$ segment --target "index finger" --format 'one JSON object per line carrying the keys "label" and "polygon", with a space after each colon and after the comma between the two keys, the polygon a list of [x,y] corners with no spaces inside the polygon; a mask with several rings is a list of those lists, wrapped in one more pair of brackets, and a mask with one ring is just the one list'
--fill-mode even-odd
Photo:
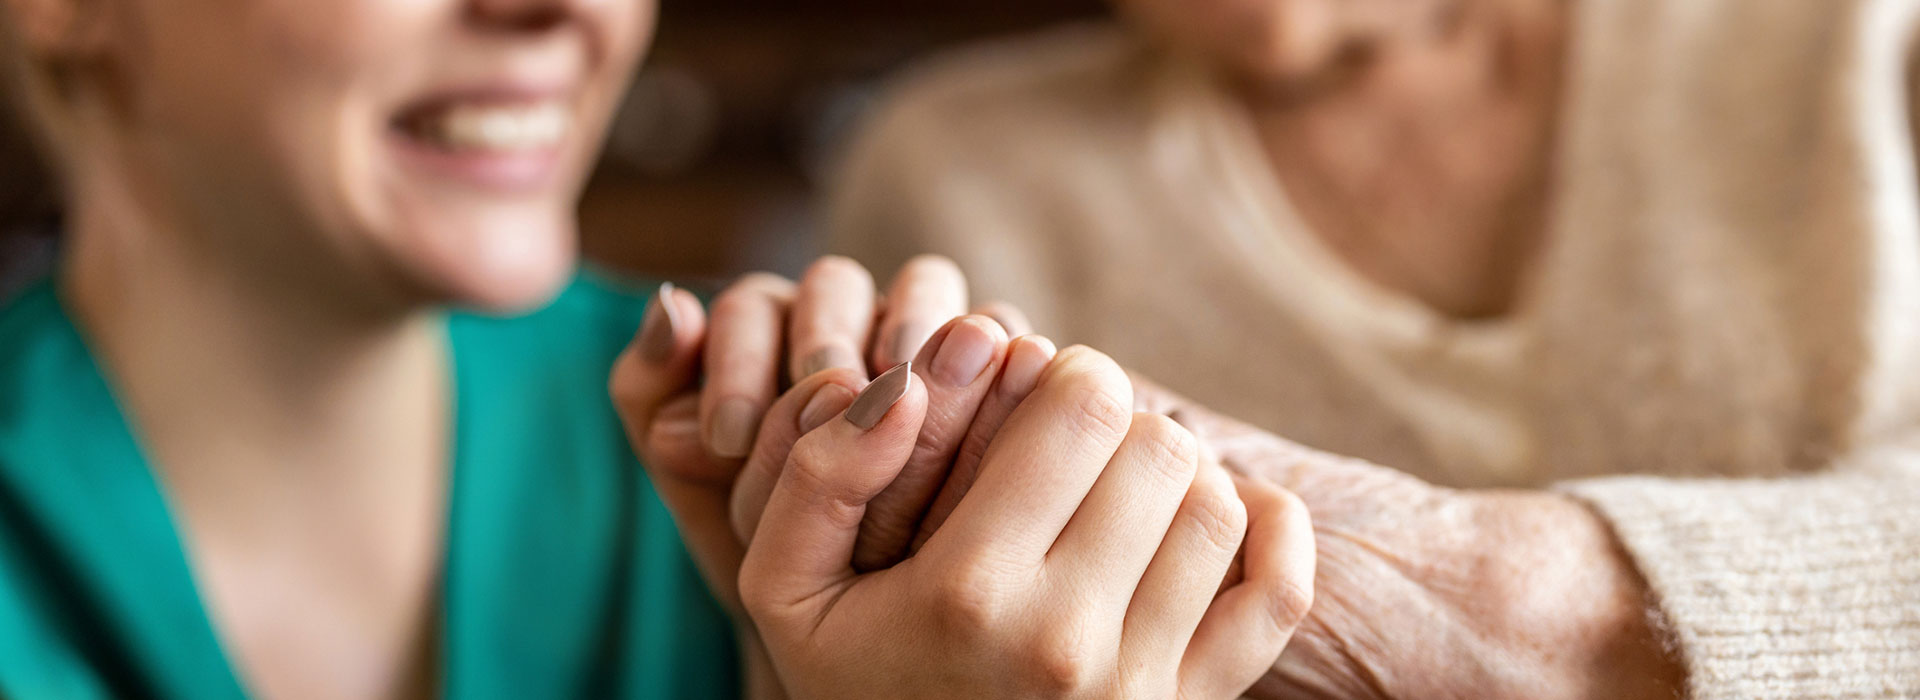
{"label": "index finger", "polygon": [[789,320],[789,376],[794,383],[825,369],[846,368],[858,371],[863,378],[868,376],[861,350],[868,346],[875,314],[875,283],[867,270],[857,262],[841,256],[828,256],[816,261],[803,275]]}
{"label": "index finger", "polygon": [[713,303],[703,368],[706,383],[701,396],[700,421],[707,446],[715,456],[732,459],[747,457],[764,412],[775,398],[787,307],[793,295],[792,282],[771,274],[757,273],[747,276],[721,294]]}
{"label": "index finger", "polygon": [[982,459],[976,481],[942,527],[931,536],[920,553],[935,556],[946,550],[1008,559],[1009,563],[1037,565],[1043,560],[1117,450],[1132,425],[1131,386],[1117,364],[1105,355],[1081,345],[1061,350],[1041,376],[1033,391],[1008,419]]}

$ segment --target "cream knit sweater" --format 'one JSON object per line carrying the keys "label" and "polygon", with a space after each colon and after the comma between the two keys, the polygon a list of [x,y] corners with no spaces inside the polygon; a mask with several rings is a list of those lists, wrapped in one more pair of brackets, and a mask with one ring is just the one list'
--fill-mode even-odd
{"label": "cream knit sweater", "polygon": [[972,50],[932,63],[903,83],[846,161],[829,222],[837,247],[883,270],[927,250],[956,257],[983,293],[1021,303],[1046,333],[1098,347],[1194,398],[1314,447],[1370,459],[1449,486],[1551,486],[1590,501],[1610,520],[1654,589],[1685,655],[1696,698],[1920,698],[1920,211],[1906,77],[1917,3],[1891,0],[1581,0],[1575,16],[1552,233],[1541,272],[1518,313],[1497,322],[1456,323],[1350,273],[1296,221],[1246,123],[1201,74],[1103,27],[1084,28]]}

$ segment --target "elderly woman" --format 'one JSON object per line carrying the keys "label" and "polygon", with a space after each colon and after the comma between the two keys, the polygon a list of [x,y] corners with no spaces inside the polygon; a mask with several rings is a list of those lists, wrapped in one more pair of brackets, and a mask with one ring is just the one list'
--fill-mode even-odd
{"label": "elderly woman", "polygon": [[[1108,357],[1031,338],[1016,342],[983,316],[953,320],[912,373],[902,366],[876,378],[839,355],[785,357],[763,299],[791,299],[799,349],[856,306],[823,278],[799,285],[754,276],[722,296],[710,318],[691,294],[665,287],[650,299],[576,270],[573,209],[614,104],[649,35],[654,5],[643,0],[4,0],[0,31],[10,95],[22,95],[60,173],[66,215],[56,273],[0,307],[0,695],[11,698],[731,697],[743,683],[754,697],[1236,697],[1267,669],[1306,610],[1315,561],[1304,509],[1274,486],[1235,481],[1169,418],[1131,413],[1132,384]],[[910,562],[854,567],[862,512],[916,458],[958,452],[962,438],[993,449],[965,453],[973,490]],[[907,270],[900,293],[859,319],[917,328],[939,325],[915,299],[952,296],[952,278]],[[751,543],[728,527],[734,473],[739,479]]]}
{"label": "elderly woman", "polygon": [[1121,0],[1122,27],[1088,27],[961,52],[906,79],[848,159],[830,219],[839,249],[883,268],[925,250],[954,257],[986,292],[1020,303],[1043,331],[1110,349],[1121,362],[1294,442],[1390,467],[1420,482],[1232,427],[1228,461],[1290,484],[1310,504],[1320,537],[1322,597],[1267,688],[1413,697],[1553,697],[1596,675],[1681,683],[1697,697],[1911,697],[1920,689],[1920,435],[1920,215],[1913,135],[1915,3],[1900,1],[1602,0]]}

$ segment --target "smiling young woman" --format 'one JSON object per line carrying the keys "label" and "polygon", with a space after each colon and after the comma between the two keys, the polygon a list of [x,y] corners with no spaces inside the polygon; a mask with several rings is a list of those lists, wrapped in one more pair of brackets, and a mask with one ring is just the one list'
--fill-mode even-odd
{"label": "smiling young woman", "polygon": [[[916,447],[943,444],[954,454],[1009,347],[1002,323],[976,316],[945,332],[930,376],[900,366],[868,385],[864,361],[893,368],[966,308],[964,278],[937,260],[908,267],[878,314],[870,275],[840,259],[808,284],[753,274],[717,298],[710,318],[691,294],[663,285],[651,301],[576,270],[574,205],[616,100],[648,38],[654,5],[637,0],[3,0],[9,63],[59,170],[66,213],[56,274],[0,309],[0,694],[9,697],[736,697],[898,697],[903,695],[1234,698],[1272,664],[1306,608],[1314,557],[1304,510],[1274,486],[1235,487],[1218,465],[1201,461],[1191,433],[1161,416],[1131,417],[1127,376],[1103,354],[1030,341],[1019,354],[1027,398],[1000,396],[1006,446],[982,457],[977,496],[902,570],[854,571],[857,514],[918,453],[916,498],[931,500],[941,470]],[[737,539],[721,505],[750,451],[762,458],[758,550]],[[826,411],[774,395],[790,383],[843,401]],[[1015,600],[1043,614],[996,614],[967,600]]]}
{"label": "smiling young woman", "polygon": [[[701,588],[666,513],[649,494],[604,393],[605,371],[638,324],[643,301],[573,274],[575,201],[612,109],[649,35],[653,6],[642,2],[395,2],[11,0],[4,4],[8,70],[59,173],[67,205],[58,273],[0,312],[0,688],[10,697],[364,697],[615,694],[643,697],[726,695],[737,682],[729,624]],[[448,306],[490,310],[513,318],[446,312]]]}

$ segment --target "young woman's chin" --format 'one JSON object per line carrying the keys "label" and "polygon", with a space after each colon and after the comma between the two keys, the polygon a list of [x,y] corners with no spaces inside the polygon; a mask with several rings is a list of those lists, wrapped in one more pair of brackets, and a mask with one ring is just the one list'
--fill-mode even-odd
{"label": "young woman's chin", "polygon": [[400,265],[437,302],[494,313],[509,314],[535,310],[552,300],[568,282],[577,263],[577,227],[572,212],[487,212],[483,210],[434,221],[411,233],[420,247],[405,254],[413,259]]}

